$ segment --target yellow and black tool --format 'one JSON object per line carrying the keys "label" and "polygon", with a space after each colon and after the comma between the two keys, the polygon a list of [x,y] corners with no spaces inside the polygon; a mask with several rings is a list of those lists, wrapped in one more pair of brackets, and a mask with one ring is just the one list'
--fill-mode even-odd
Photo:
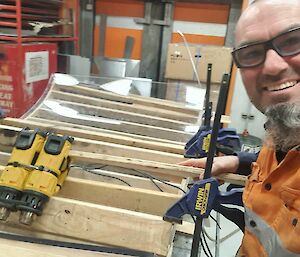
{"label": "yellow and black tool", "polygon": [[38,129],[32,130],[28,128],[23,128],[19,133],[16,140],[15,145],[12,151],[11,156],[9,160],[7,165],[3,171],[0,177],[0,220],[6,220],[8,217],[11,211],[16,211],[16,205],[18,204],[21,197],[24,184],[30,172],[34,166],[37,159],[38,155],[42,148],[46,139],[47,133]]}
{"label": "yellow and black tool", "polygon": [[71,145],[74,139],[69,136],[62,136],[50,134],[44,144],[43,148],[40,153],[35,164],[35,169],[31,171],[27,178],[24,186],[21,200],[19,204],[17,204],[16,208],[21,211],[20,219],[19,222],[30,226],[35,215],[41,215],[45,204],[49,199],[52,196],[59,191],[68,173],[70,160],[69,156],[69,152],[71,148]]}

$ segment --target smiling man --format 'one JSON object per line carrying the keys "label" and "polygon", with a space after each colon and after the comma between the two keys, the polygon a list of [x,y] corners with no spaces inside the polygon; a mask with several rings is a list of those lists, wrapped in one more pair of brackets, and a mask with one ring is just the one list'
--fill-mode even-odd
{"label": "smiling man", "polygon": [[300,86],[299,82],[300,78],[300,19],[299,15],[300,7],[300,1],[296,0],[279,1],[279,0],[268,1],[260,0],[249,7],[239,20],[236,30],[236,43],[237,47],[233,53],[235,61],[240,70],[246,90],[252,102],[259,110],[263,112],[269,107],[275,104],[283,102],[297,102],[300,98]]}
{"label": "smiling man", "polygon": [[[300,0],[257,0],[242,13],[236,28],[236,46],[233,52],[234,61],[240,70],[244,85],[251,101],[261,112],[265,114],[268,120],[265,125],[267,133],[265,143],[258,156],[240,153],[235,156],[215,157],[212,171],[214,175],[231,172],[249,175],[244,191],[243,198],[245,209],[245,234],[237,256],[244,257],[300,257],[300,245],[299,241],[300,235]],[[206,159],[193,159],[180,163],[184,165],[205,168]]]}
{"label": "smiling man", "polygon": [[257,159],[253,164],[252,171],[246,185],[243,197],[245,208],[245,219],[246,227],[242,245],[239,252],[240,256],[259,257],[266,256],[279,257],[300,256],[300,245],[299,241],[300,231],[300,131],[300,26],[300,0],[258,0],[246,10],[239,20],[236,30],[236,46],[233,55],[235,61],[240,70],[244,85],[251,101],[259,110],[266,114],[268,121],[266,125],[268,136],[266,142]]}

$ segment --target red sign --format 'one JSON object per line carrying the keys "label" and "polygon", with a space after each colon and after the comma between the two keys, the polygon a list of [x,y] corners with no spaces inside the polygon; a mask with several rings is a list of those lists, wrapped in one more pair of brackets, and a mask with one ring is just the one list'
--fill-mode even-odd
{"label": "red sign", "polygon": [[13,44],[0,44],[0,107],[6,117],[20,117],[25,113],[39,100],[46,88],[51,74],[57,72],[57,46],[53,43],[34,43],[21,45]]}

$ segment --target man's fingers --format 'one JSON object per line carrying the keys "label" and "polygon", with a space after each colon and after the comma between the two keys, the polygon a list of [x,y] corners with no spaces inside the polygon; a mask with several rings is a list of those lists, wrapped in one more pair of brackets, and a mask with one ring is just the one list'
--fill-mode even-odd
{"label": "man's fingers", "polygon": [[204,168],[206,163],[206,158],[201,158],[203,159],[191,159],[178,163],[179,165],[188,166],[196,167],[200,168]]}

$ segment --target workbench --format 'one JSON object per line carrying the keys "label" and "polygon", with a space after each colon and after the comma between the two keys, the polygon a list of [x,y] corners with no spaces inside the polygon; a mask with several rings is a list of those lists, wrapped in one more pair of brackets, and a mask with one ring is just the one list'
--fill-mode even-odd
{"label": "workbench", "polygon": [[[184,144],[193,134],[185,131],[185,127],[197,124],[199,117],[199,110],[191,109],[183,103],[129,94],[125,96],[90,85],[79,83],[75,85],[59,85],[52,79],[47,93],[41,101],[37,103],[33,110],[22,118],[5,118],[0,121],[0,165],[5,166],[18,133],[23,127],[38,128],[59,134],[69,135],[75,138],[70,155],[72,162],[72,168],[60,192],[48,202],[42,216],[37,217],[31,227],[21,226],[17,220],[17,214],[13,213],[6,222],[0,224],[0,230],[34,237],[109,246],[122,249],[123,248],[150,253],[154,256],[172,256],[173,242],[176,231],[184,228],[163,221],[162,216],[169,207],[183,195],[182,190],[187,190],[187,185],[191,178],[198,177],[202,170],[197,168],[180,166],[177,163],[183,160]],[[0,239],[0,255],[5,252],[5,256],[15,257],[40,256],[123,256],[109,253],[99,253]],[[222,180],[241,185],[245,182],[245,177],[236,175],[221,176]],[[165,181],[172,186],[160,182]]]}

